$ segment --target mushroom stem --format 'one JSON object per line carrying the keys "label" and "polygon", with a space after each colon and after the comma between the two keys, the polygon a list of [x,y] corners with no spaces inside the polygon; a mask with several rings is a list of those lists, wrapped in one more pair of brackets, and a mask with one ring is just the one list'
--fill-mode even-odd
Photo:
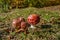
{"label": "mushroom stem", "polygon": [[31,28],[37,28],[32,25],[30,27]]}

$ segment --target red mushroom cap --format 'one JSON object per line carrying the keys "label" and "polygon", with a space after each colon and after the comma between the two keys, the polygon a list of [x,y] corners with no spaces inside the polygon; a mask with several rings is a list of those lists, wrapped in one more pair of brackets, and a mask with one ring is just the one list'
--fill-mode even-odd
{"label": "red mushroom cap", "polygon": [[14,19],[13,18],[12,26],[15,28],[20,28],[21,26],[21,22],[24,21],[25,21],[25,19],[21,17],[18,18]]}
{"label": "red mushroom cap", "polygon": [[27,20],[29,24],[36,25],[38,22],[39,24],[40,19],[39,15],[35,14],[30,14],[32,15],[29,15]]}
{"label": "red mushroom cap", "polygon": [[21,22],[21,28],[24,29],[27,27],[27,23],[25,22]]}

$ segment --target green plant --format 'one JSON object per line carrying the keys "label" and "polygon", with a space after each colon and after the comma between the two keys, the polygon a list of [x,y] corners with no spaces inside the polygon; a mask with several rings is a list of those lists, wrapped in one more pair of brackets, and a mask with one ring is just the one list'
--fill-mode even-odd
{"label": "green plant", "polygon": [[10,1],[11,0],[0,0],[0,7],[2,10],[2,12],[7,12],[8,10],[9,5]]}

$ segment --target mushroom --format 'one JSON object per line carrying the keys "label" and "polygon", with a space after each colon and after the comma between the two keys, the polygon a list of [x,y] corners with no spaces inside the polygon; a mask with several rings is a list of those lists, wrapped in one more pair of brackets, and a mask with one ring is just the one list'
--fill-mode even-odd
{"label": "mushroom", "polygon": [[39,15],[35,14],[32,14],[28,16],[27,21],[30,25],[31,23],[31,27],[29,28],[36,28],[32,25],[37,25],[35,24],[39,23],[40,19]]}
{"label": "mushroom", "polygon": [[21,29],[22,31],[26,31],[27,29],[27,23],[25,22],[21,22]]}
{"label": "mushroom", "polygon": [[21,32],[25,32],[26,33],[28,29],[27,25],[29,25],[24,21],[26,20],[22,17],[18,17],[20,18],[13,19],[12,25],[14,29],[15,28],[18,30],[14,30],[17,32],[15,33]]}
{"label": "mushroom", "polygon": [[13,19],[13,20],[12,24],[13,28],[18,28],[18,30],[21,26],[20,25],[22,21],[24,21],[26,20],[22,17],[18,17],[20,18]]}
{"label": "mushroom", "polygon": [[19,30],[15,31],[18,32],[23,32],[27,33],[28,27],[27,28],[27,23],[23,21],[22,21],[20,25],[21,26]]}

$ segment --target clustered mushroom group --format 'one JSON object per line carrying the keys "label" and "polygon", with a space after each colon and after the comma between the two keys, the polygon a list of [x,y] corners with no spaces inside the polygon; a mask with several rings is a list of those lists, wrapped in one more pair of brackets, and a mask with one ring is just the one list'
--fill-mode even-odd
{"label": "clustered mushroom group", "polygon": [[14,28],[19,30],[16,32],[26,32],[28,29],[28,24],[31,25],[30,28],[36,28],[32,25],[37,25],[35,24],[39,23],[40,19],[39,15],[35,14],[32,14],[28,16],[27,21],[27,23],[23,17],[18,17],[20,18],[13,19],[12,26]]}

